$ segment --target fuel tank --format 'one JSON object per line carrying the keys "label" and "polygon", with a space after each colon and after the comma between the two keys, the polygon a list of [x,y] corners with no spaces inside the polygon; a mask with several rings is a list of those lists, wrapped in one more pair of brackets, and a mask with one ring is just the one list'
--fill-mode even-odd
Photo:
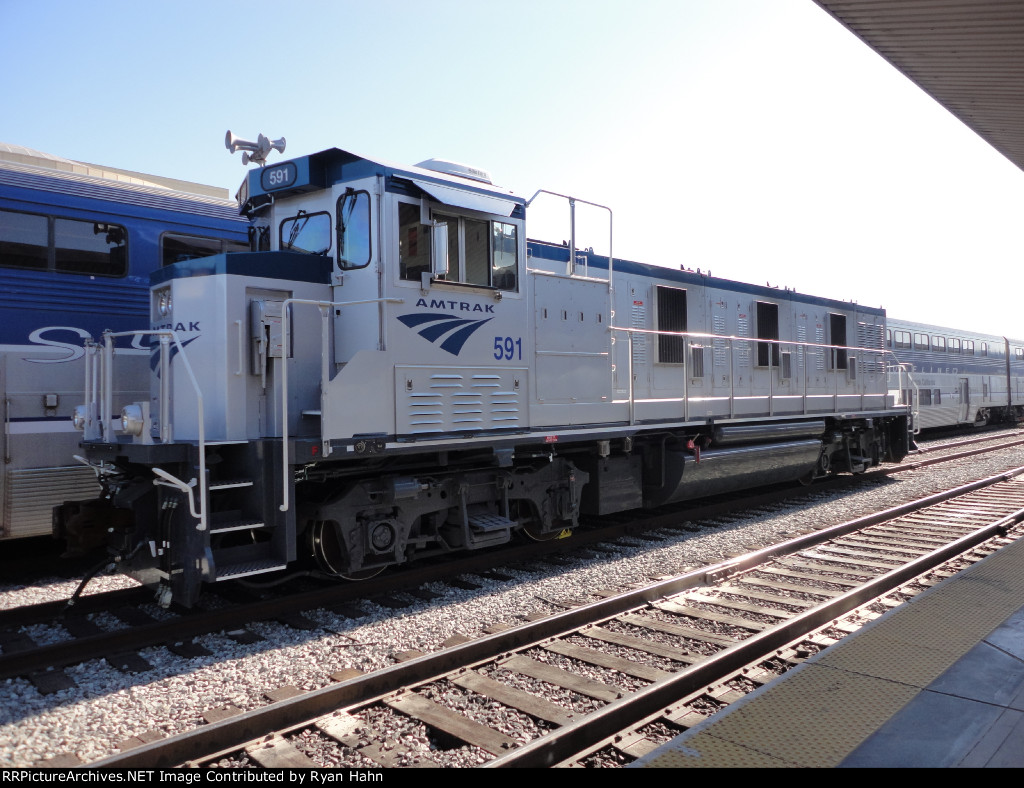
{"label": "fuel tank", "polygon": [[815,467],[822,449],[821,439],[804,440],[704,450],[695,455],[687,451],[667,449],[663,456],[662,485],[653,488],[644,487],[644,506],[651,508],[671,503],[765,485],[796,480],[811,473]]}

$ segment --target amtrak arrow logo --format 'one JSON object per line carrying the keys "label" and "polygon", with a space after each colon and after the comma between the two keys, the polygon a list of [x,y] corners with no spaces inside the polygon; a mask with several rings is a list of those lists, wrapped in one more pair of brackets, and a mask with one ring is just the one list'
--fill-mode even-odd
{"label": "amtrak arrow logo", "polygon": [[[159,340],[150,342],[151,357],[150,358],[150,368],[159,376],[160,348]],[[177,343],[171,342],[170,346],[169,362],[177,355],[179,351]],[[181,346],[183,349],[200,337],[196,336],[181,342]]]}
{"label": "amtrak arrow logo", "polygon": [[444,313],[415,313],[398,316],[398,320],[411,329],[420,327],[416,333],[433,343],[440,342],[440,347],[451,354],[458,356],[467,340],[483,325],[493,319],[471,320]]}

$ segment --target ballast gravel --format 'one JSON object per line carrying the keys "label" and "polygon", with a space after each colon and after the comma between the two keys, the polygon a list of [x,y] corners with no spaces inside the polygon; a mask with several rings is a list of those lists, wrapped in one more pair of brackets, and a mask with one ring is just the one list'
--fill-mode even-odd
{"label": "ballast gravel", "polygon": [[[591,550],[587,557],[537,569],[501,568],[509,580],[472,578],[483,587],[472,591],[435,583],[428,588],[439,596],[397,612],[365,601],[359,606],[366,614],[354,619],[321,609],[307,614],[319,627],[306,632],[269,622],[246,625],[263,639],[240,645],[225,632],[196,638],[213,656],[184,659],[161,647],[141,652],[153,668],[143,673],[124,673],[99,660],[66,668],[77,686],[47,696],[22,677],[0,681],[0,768],[27,767],[73,753],[86,763],[115,753],[123,741],[155,730],[169,736],[204,724],[203,713],[218,708],[254,709],[267,703],[264,693],[289,685],[308,691],[331,683],[331,675],[348,667],[368,672],[394,663],[393,655],[409,650],[434,651],[453,635],[480,635],[490,626],[519,624],[530,612],[557,610],[557,600],[585,600],[595,590],[628,586],[724,559],[814,529],[823,528],[1024,464],[1024,449],[1016,448],[903,473],[854,492],[822,493],[788,507],[736,519],[724,518],[697,531],[660,531],[661,541],[623,540],[612,550]],[[484,755],[468,747],[430,752],[429,733],[420,725],[391,710],[375,713],[370,726],[388,732],[393,742],[408,742],[410,764],[424,752],[438,765],[464,767],[484,762]],[[77,582],[56,579],[29,588],[0,586],[0,609],[70,598]],[[337,765],[340,751],[347,766],[360,764],[360,756],[311,730],[300,734],[302,749],[325,765]],[[465,692],[444,690],[450,701],[487,721],[496,711]],[[535,721],[506,719],[504,733],[524,742],[537,733]],[[585,713],[593,703],[548,686],[549,699]],[[39,643],[67,641],[67,635],[43,626],[27,631]],[[89,592],[130,586],[132,581],[116,577],[99,579],[89,586]],[[512,684],[534,690],[539,683],[517,675]],[[609,680],[596,670],[593,677]]]}

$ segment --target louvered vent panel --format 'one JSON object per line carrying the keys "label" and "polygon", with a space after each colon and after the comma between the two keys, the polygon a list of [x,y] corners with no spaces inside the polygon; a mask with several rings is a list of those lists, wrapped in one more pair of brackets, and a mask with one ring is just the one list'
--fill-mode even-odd
{"label": "louvered vent panel", "polygon": [[52,509],[66,501],[96,499],[101,492],[94,470],[85,466],[66,467],[12,471],[8,478],[9,492],[6,498],[7,520],[10,524],[10,530],[3,536],[32,536],[50,534],[52,529]]}
{"label": "louvered vent panel", "polygon": [[[867,348],[875,350],[882,350],[885,345],[884,326],[858,322],[857,330],[858,340],[858,347]],[[884,357],[878,353],[861,354],[861,370],[868,374],[882,374],[885,370]]]}
{"label": "louvered vent panel", "polygon": [[424,435],[456,432],[519,428],[526,426],[521,399],[525,389],[526,369],[439,368],[402,366],[396,368],[396,434]]}

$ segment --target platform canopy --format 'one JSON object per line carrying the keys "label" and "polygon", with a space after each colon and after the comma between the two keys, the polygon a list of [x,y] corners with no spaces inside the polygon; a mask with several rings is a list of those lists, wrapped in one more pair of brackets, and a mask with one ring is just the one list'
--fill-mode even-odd
{"label": "platform canopy", "polygon": [[1022,170],[1024,170],[1024,2],[1020,0],[814,0],[820,6]]}

